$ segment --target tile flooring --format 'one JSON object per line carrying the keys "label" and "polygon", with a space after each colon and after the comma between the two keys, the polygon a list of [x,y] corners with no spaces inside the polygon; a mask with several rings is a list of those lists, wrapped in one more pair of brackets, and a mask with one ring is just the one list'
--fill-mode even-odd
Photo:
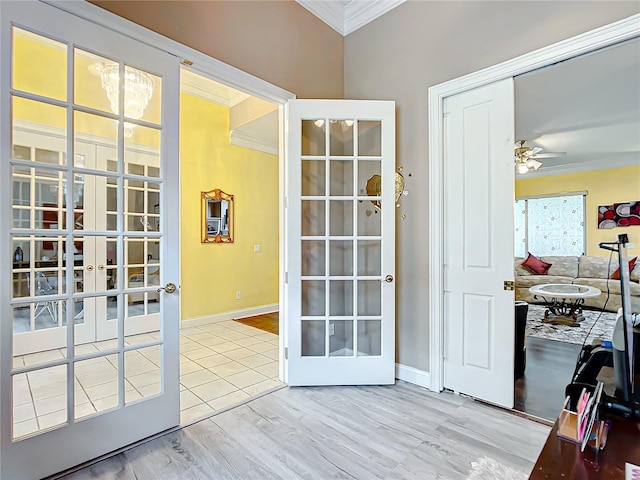
{"label": "tile flooring", "polygon": [[[187,423],[278,386],[278,336],[234,321],[225,321],[181,329],[180,380],[181,423]],[[18,438],[65,423],[67,415],[66,366],[60,365],[14,376],[13,386],[14,410],[14,438]],[[76,362],[74,419],[80,419],[116,407],[118,402],[118,357],[114,354]],[[151,346],[125,353],[125,404],[160,393],[160,346]],[[14,358],[14,367],[32,365],[63,358],[64,350],[53,350]],[[115,348],[115,339],[76,346],[76,355]],[[157,332],[127,338],[126,344],[148,342],[158,338]]]}

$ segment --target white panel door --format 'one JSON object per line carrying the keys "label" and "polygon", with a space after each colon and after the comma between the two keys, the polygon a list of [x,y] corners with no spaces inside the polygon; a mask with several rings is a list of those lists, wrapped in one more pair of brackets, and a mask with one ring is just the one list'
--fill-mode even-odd
{"label": "white panel door", "polygon": [[445,360],[444,365],[444,383],[447,388],[509,408],[513,407],[514,389],[514,292],[504,290],[504,281],[513,280],[514,130],[514,100],[512,79],[508,79],[447,98],[444,103],[445,238],[444,247]]}
{"label": "white panel door", "polygon": [[288,350],[285,379],[289,385],[326,385],[393,384],[395,378],[395,103],[386,101],[359,101],[293,100],[288,103],[286,247],[286,345]]}
{"label": "white panel door", "polygon": [[[0,291],[0,478],[40,479],[179,424],[179,296],[168,289],[158,295],[158,286],[179,280],[178,233],[178,219],[179,189],[178,141],[179,61],[174,57],[41,2],[0,2],[0,196]],[[136,311],[148,314],[153,307],[161,319],[154,333],[131,336],[129,324]],[[54,346],[41,344],[38,351],[22,355],[20,342],[51,334],[63,343]],[[25,127],[33,133],[45,132],[56,137],[57,148],[24,144]],[[155,163],[140,167],[137,152],[142,145],[159,153]],[[98,162],[97,150],[100,145],[114,146],[116,153],[108,164]],[[109,322],[113,327],[107,340],[101,340],[95,326]],[[142,84],[149,95],[145,94],[133,84]]]}

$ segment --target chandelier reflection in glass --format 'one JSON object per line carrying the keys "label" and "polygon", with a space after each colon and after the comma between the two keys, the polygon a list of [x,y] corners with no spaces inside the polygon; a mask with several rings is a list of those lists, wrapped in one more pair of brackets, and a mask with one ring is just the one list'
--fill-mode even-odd
{"label": "chandelier reflection in glass", "polygon": [[[154,88],[154,80],[152,76],[140,70],[125,65],[124,100],[124,116],[137,120],[141,118],[153,94]],[[119,64],[114,62],[102,62],[91,65],[90,69],[92,73],[100,76],[102,88],[106,91],[110,104],[113,113],[119,114],[119,81],[120,79]],[[136,125],[129,122],[124,122],[124,133],[125,137],[131,137],[134,129]]]}

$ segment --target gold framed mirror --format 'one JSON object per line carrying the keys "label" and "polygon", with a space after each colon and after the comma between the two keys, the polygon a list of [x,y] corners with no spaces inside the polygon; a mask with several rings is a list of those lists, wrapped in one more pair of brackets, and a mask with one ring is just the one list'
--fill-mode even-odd
{"label": "gold framed mirror", "polygon": [[219,189],[215,189],[207,192],[201,192],[201,243],[233,243],[234,219],[234,195],[228,194]]}

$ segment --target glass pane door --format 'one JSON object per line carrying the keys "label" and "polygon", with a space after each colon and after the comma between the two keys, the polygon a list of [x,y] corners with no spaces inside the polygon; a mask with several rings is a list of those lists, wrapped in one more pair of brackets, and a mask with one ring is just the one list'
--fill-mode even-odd
{"label": "glass pane door", "polygon": [[160,282],[178,281],[178,259],[165,253],[178,249],[178,233],[166,231],[162,224],[177,224],[176,214],[163,211],[163,204],[178,204],[177,110],[179,90],[179,66],[175,58],[39,2],[2,2],[2,59],[8,63],[1,76],[6,98],[2,100],[0,178],[2,182],[2,246],[12,254],[1,259],[3,317],[11,320],[1,325],[1,382],[2,424],[0,431],[2,442],[1,478],[44,477],[177,424],[179,420],[178,346],[179,295],[159,293]]}

